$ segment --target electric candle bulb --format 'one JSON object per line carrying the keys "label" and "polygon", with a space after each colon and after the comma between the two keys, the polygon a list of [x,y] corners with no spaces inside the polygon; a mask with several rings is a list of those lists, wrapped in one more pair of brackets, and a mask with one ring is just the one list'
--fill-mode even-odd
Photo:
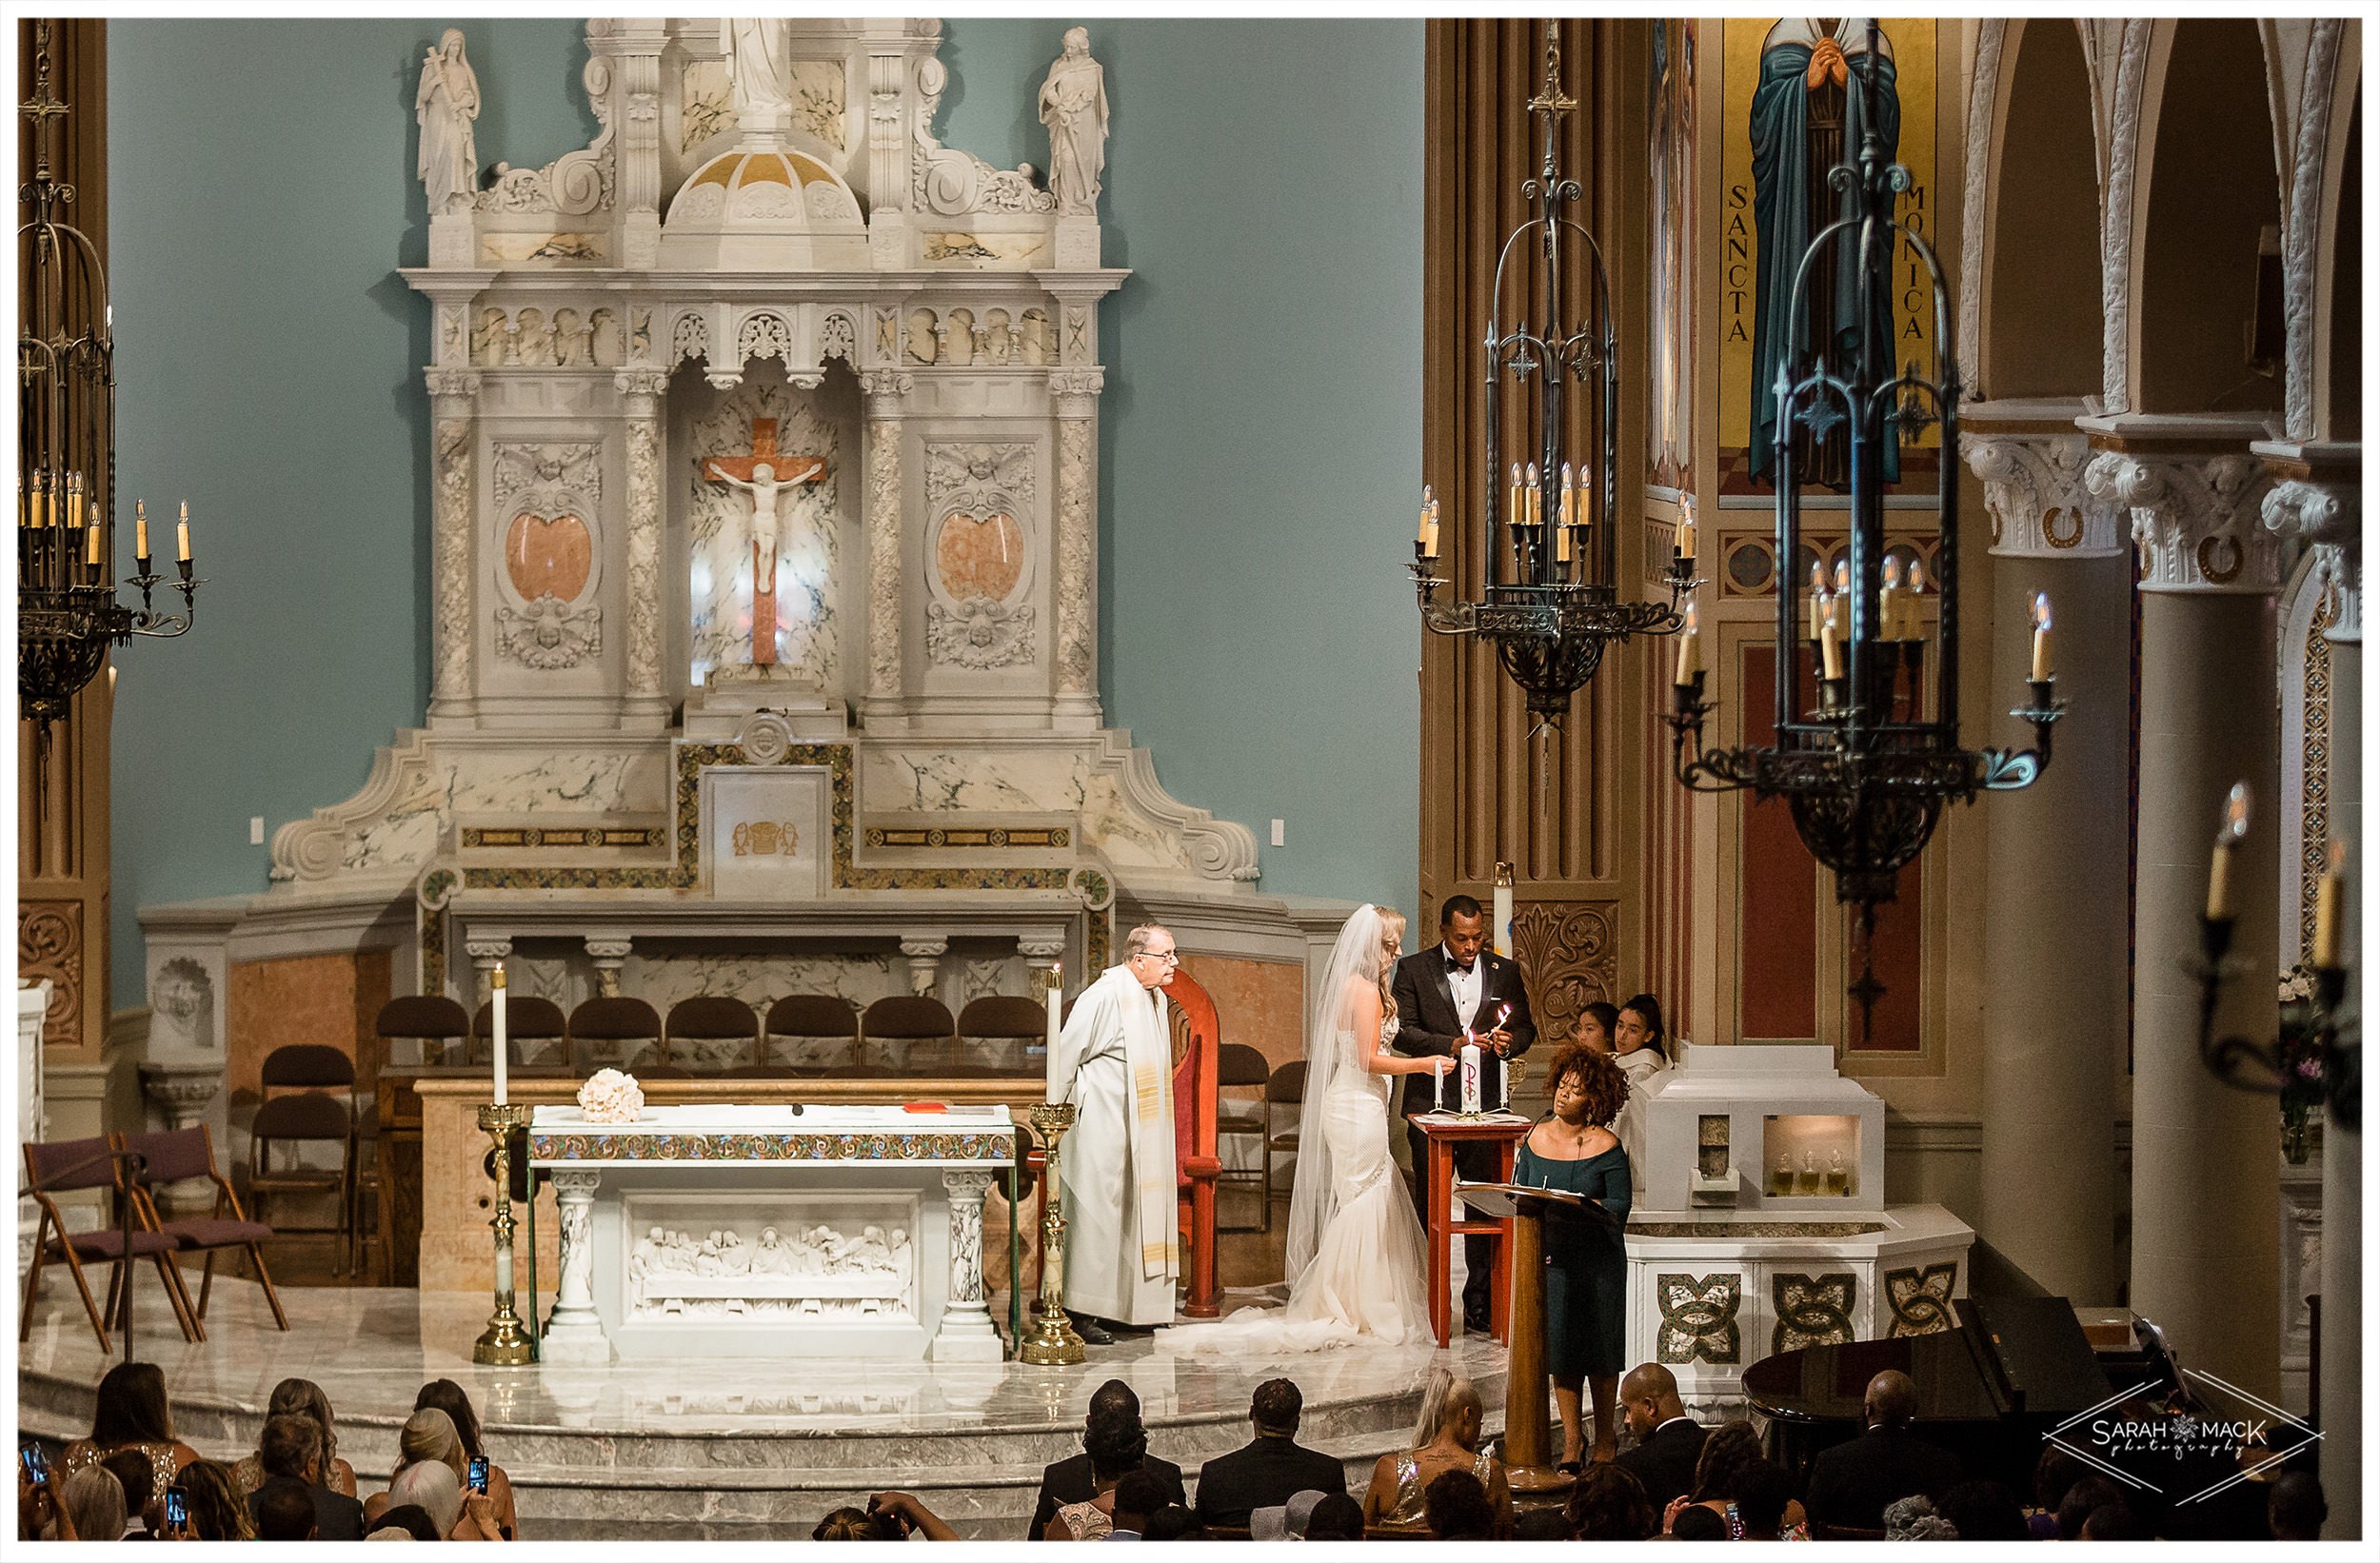
{"label": "electric candle bulb", "polygon": [[89,507],[86,561],[87,565],[95,567],[104,564],[102,558],[104,535],[98,508],[94,502]]}
{"label": "electric candle bulb", "polygon": [[1576,497],[1574,469],[1572,464],[1564,462],[1560,470],[1559,524],[1566,530],[1575,524],[1576,518],[1575,505]]}
{"label": "electric candle bulb", "polygon": [[1679,503],[1679,520],[1676,531],[1676,550],[1679,558],[1691,561],[1696,557],[1696,530],[1693,501],[1691,495],[1681,495]]}
{"label": "electric candle bulb", "polygon": [[2033,626],[2031,678],[2035,683],[2047,681],[2051,676],[2050,644],[2053,619],[2049,595],[2045,591],[2036,593],[2033,606]]}
{"label": "electric candle bulb", "polygon": [[1534,526],[1542,525],[1542,498],[1539,470],[1536,464],[1530,463],[1525,471],[1525,485],[1528,525]]}
{"label": "electric candle bulb", "polygon": [[151,556],[149,533],[149,525],[145,511],[145,501],[136,501],[136,557],[141,561],[146,574],[146,563]]}
{"label": "electric candle bulb", "polygon": [[1849,589],[1848,561],[1844,560],[1836,562],[1833,579],[1833,589],[1837,596],[1847,594]]}
{"label": "electric candle bulb", "polygon": [[1429,500],[1425,513],[1424,556],[1434,560],[1440,555],[1440,504],[1433,497]]}
{"label": "electric candle bulb", "polygon": [[2233,918],[2230,886],[2231,860],[2249,826],[2251,796],[2245,781],[2234,783],[2229,793],[2211,856],[2206,916],[2210,921],[2228,922]]}
{"label": "electric candle bulb", "polygon": [[1523,505],[1521,481],[1521,467],[1516,463],[1510,466],[1508,487],[1508,503],[1506,510],[1507,524],[1517,528],[1525,524],[1525,513]]}
{"label": "electric candle bulb", "polygon": [[1925,590],[1925,572],[1921,561],[1913,559],[1909,564],[1907,575],[1908,598],[1904,604],[1903,611],[1907,631],[1906,639],[1921,640],[1923,635],[1920,600]]}
{"label": "electric candle bulb", "polygon": [[1879,623],[1881,638],[1887,641],[1898,641],[1908,638],[1901,634],[1898,622],[1899,601],[1902,572],[1898,557],[1887,555],[1882,567],[1882,583],[1879,600]]}
{"label": "electric candle bulb", "polygon": [[182,502],[177,528],[178,561],[188,563],[191,558],[188,514],[187,502]]}
{"label": "electric candle bulb", "polygon": [[1418,523],[1417,543],[1427,544],[1434,503],[1432,486],[1425,485]]}
{"label": "electric candle bulb", "polygon": [[2317,883],[2314,931],[2311,955],[2312,966],[2322,970],[2339,969],[2340,919],[2346,854],[2346,841],[2332,837],[2326,848],[2325,868]]}
{"label": "electric candle bulb", "polygon": [[1675,681],[1677,686],[1687,686],[1692,683],[1694,676],[1703,670],[1698,633],[1698,614],[1696,604],[1690,601],[1685,607],[1684,628],[1680,636]]}

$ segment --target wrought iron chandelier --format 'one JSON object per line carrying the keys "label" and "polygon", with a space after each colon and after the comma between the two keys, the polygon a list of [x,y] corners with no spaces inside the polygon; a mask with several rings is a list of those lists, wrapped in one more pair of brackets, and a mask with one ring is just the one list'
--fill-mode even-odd
{"label": "wrought iron chandelier", "polygon": [[118,603],[114,583],[115,433],[111,317],[104,267],[89,236],[60,219],[75,189],[56,179],[50,140],[69,108],[50,92],[50,22],[37,25],[33,95],[19,107],[35,148],[34,176],[19,189],[32,215],[19,230],[24,300],[19,346],[19,544],[17,552],[20,717],[37,723],[37,743],[47,745],[51,724],[69,716],[74,696],[98,675],[111,644],[128,643],[133,636],[175,637],[191,628],[198,580],[193,577],[187,503],[177,525],[177,586],[186,605],[177,616],[152,607],[152,591],[165,579],[153,569],[145,506],[136,507],[133,584],[142,594],[138,609]]}
{"label": "wrought iron chandelier", "polygon": [[[1945,805],[2032,784],[2051,760],[2051,729],[2063,711],[2049,661],[2051,624],[2046,595],[2036,599],[2030,698],[2011,713],[2033,724],[2036,748],[2016,752],[1961,747],[1958,706],[1959,598],[1956,466],[1958,381],[1942,271],[1927,242],[1894,220],[1894,197],[1913,183],[1906,169],[1885,160],[1877,129],[1875,72],[1849,72],[1871,100],[1856,150],[1829,174],[1841,214],[1811,237],[1785,299],[1788,342],[1776,372],[1775,543],[1777,571],[1775,743],[1704,750],[1704,676],[1693,629],[1680,648],[1673,711],[1674,765],[1680,783],[1696,792],[1752,791],[1756,799],[1783,798],[1804,844],[1835,875],[1837,902],[1857,905],[1861,972],[1848,991],[1860,1005],[1863,1037],[1884,987],[1874,979],[1871,947],[1876,906],[1895,900],[1898,872],[1926,848]],[[1917,601],[1923,575],[1905,582],[1897,561],[1884,557],[1885,443],[1914,434],[1938,422],[1945,457],[1937,469],[1939,650],[1929,681]],[[1848,553],[1829,589],[1822,564],[1812,567],[1807,611],[1796,575],[1802,544],[1803,465],[1817,465],[1831,436],[1848,425]],[[1934,376],[1894,366],[1891,268],[1901,245],[1924,265],[1938,347]],[[1813,329],[1814,294],[1825,295],[1827,327]],[[1880,29],[1868,23],[1868,58],[1878,58]],[[1852,319],[1835,318],[1835,297],[1851,302]],[[1805,689],[1805,668],[1815,675],[1815,708]]]}
{"label": "wrought iron chandelier", "polygon": [[[1560,723],[1575,692],[1594,677],[1608,646],[1638,634],[1668,634],[1683,626],[1678,596],[1693,585],[1691,554],[1672,556],[1668,603],[1618,600],[1615,479],[1617,434],[1617,360],[1608,276],[1594,235],[1563,210],[1582,198],[1580,183],[1561,176],[1557,161],[1559,117],[1578,107],[1562,89],[1557,23],[1548,19],[1541,87],[1527,107],[1541,122],[1540,171],[1521,188],[1537,213],[1507,236],[1498,254],[1484,348],[1484,491],[1479,598],[1441,603],[1439,501],[1425,485],[1411,570],[1423,624],[1435,634],[1478,636],[1491,643],[1542,727]],[[1525,317],[1504,328],[1507,272],[1532,235],[1540,266],[1544,330],[1536,330]],[[1589,308],[1564,332],[1566,284],[1577,259]],[[1523,441],[1508,465],[1501,440],[1509,375]],[[1532,401],[1537,421],[1533,446],[1524,428]],[[1583,415],[1572,417],[1573,385]]]}

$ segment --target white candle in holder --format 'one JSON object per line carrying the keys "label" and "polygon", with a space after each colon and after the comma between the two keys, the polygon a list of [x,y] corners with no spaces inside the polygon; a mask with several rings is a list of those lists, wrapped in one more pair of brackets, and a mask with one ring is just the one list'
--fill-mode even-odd
{"label": "white candle in holder", "polygon": [[1482,1063],[1480,1047],[1474,1041],[1467,1039],[1460,1051],[1459,1109],[1464,1115],[1478,1115],[1481,1111]]}
{"label": "white candle in holder", "polygon": [[491,977],[492,1036],[493,1058],[494,1101],[498,1106],[506,1104],[508,1098],[508,1054],[506,1010],[506,980],[504,965],[500,962],[494,966]]}

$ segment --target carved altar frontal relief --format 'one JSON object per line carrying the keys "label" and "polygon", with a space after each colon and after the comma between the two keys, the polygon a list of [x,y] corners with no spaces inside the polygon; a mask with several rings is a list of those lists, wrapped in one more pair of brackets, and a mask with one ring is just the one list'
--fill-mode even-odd
{"label": "carved altar frontal relief", "polygon": [[[771,682],[828,693],[843,692],[846,586],[856,557],[856,483],[845,470],[857,451],[857,392],[846,373],[831,370],[815,390],[792,386],[775,363],[754,362],[742,384],[723,392],[695,380],[669,396],[679,467],[674,485],[685,539],[690,675],[695,685]],[[755,465],[765,461],[775,476],[774,528],[756,521]],[[756,597],[756,578],[774,588]]]}
{"label": "carved altar frontal relief", "polygon": [[725,899],[815,899],[827,889],[830,777],[820,767],[743,767],[714,771],[704,779],[704,849],[713,894]]}
{"label": "carved altar frontal relief", "polygon": [[738,1322],[901,1325],[920,1324],[919,1198],[911,1194],[710,1192],[699,1195],[630,1194],[625,1197],[620,1318],[625,1323],[714,1326]]}

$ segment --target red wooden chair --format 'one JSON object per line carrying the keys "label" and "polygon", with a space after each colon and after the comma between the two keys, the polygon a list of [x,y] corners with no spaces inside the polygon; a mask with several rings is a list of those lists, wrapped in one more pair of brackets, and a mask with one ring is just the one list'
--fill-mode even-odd
{"label": "red wooden chair", "polygon": [[1175,1064],[1173,1085],[1179,1196],[1178,1210],[1187,1290],[1183,1313],[1197,1319],[1220,1316],[1215,1186],[1222,1169],[1218,1148],[1220,1022],[1212,999],[1188,972],[1178,967],[1172,983],[1160,990],[1172,1000],[1169,1012]]}

